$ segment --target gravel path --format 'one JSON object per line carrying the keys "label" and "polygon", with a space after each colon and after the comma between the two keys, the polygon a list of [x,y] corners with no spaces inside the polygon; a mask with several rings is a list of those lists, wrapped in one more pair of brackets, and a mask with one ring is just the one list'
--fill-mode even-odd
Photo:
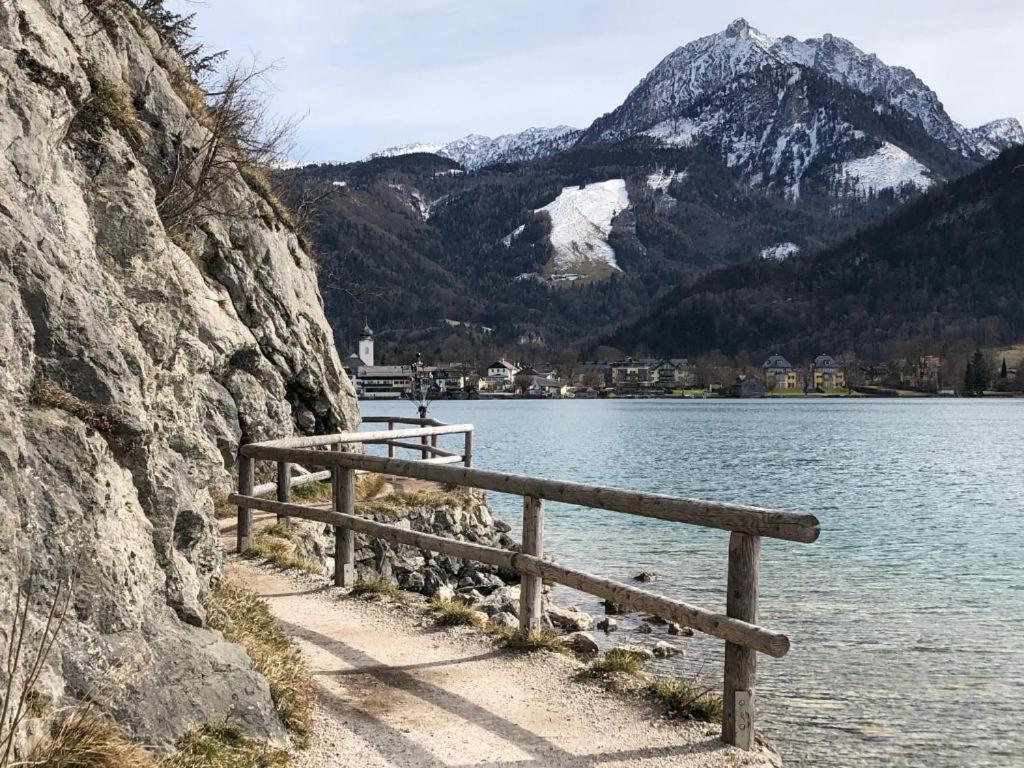
{"label": "gravel path", "polygon": [[778,757],[764,749],[748,753],[724,746],[717,738],[718,726],[667,721],[643,705],[580,678],[581,663],[547,651],[520,656],[496,649],[487,637],[467,629],[437,629],[415,608],[351,598],[317,578],[289,574],[233,559],[228,571],[266,598],[272,611],[298,643],[314,673],[319,699],[318,726],[311,746],[299,758],[298,767],[355,766],[362,768],[476,766],[507,768],[522,766],[594,767],[729,766],[779,766]]}

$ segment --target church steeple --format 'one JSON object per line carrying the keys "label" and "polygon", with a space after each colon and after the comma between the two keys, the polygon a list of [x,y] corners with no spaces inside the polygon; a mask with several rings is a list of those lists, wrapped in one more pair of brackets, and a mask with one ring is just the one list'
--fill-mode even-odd
{"label": "church steeple", "polygon": [[367,320],[364,325],[364,328],[359,340],[358,349],[358,356],[366,366],[374,366],[374,349],[373,332],[369,325]]}

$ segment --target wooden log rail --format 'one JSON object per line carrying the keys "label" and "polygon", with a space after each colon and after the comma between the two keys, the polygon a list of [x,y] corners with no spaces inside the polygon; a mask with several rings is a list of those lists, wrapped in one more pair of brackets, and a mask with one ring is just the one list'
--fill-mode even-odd
{"label": "wooden log rail", "polygon": [[[787,655],[790,645],[787,635],[758,625],[759,560],[762,536],[806,543],[816,541],[821,527],[813,515],[486,471],[472,468],[472,424],[447,425],[429,418],[369,417],[365,422],[387,424],[388,430],[293,438],[246,445],[240,449],[238,492],[228,499],[238,507],[238,551],[245,551],[252,539],[252,509],[275,513],[286,524],[296,517],[332,525],[335,533],[335,585],[349,586],[355,581],[354,538],[356,533],[398,544],[509,569],[521,574],[520,631],[526,633],[541,627],[543,579],[597,596],[623,607],[652,614],[725,640],[723,741],[749,750],[753,744],[756,653],[779,657]],[[726,613],[718,613],[546,560],[543,556],[544,499],[554,501],[730,531]],[[524,504],[522,552],[515,552],[419,532],[363,518],[355,514],[355,475],[367,472],[414,478],[523,496]],[[330,510],[291,503],[290,488],[331,478],[333,506]],[[253,486],[255,460],[277,461],[277,482]],[[464,445],[462,454],[437,448],[438,437],[463,434]],[[388,458],[351,452],[359,444],[380,444],[388,446]],[[394,458],[397,448],[421,453],[418,461]],[[310,474],[303,466],[327,468]],[[277,500],[260,497],[276,491]]]}

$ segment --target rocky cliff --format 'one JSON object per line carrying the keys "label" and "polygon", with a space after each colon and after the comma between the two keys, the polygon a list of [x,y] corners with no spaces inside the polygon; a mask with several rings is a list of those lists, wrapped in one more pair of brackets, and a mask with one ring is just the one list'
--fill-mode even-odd
{"label": "rocky cliff", "polygon": [[74,598],[41,686],[46,699],[97,697],[143,742],[164,748],[189,724],[228,720],[273,738],[284,738],[263,680],[253,672],[244,652],[206,627],[202,599],[221,563],[213,522],[213,495],[227,489],[239,441],[355,427],[357,408],[323,315],[313,262],[257,172],[230,164],[190,229],[169,234],[160,204],[183,173],[180,158],[199,154],[211,135],[203,104],[176,53],[126,0],[5,0],[0,6],[0,148],[0,466],[0,626],[8,627],[16,590],[33,574],[30,628],[38,631],[59,582],[74,576]]}

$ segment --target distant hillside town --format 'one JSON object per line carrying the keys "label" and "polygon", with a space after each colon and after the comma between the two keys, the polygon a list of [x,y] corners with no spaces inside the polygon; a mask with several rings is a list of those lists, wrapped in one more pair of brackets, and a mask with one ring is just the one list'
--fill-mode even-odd
{"label": "distant hillside town", "polygon": [[901,392],[938,395],[980,394],[989,391],[1010,393],[1024,388],[1016,366],[1007,365],[1006,360],[993,361],[978,352],[971,358],[965,379],[950,381],[945,359],[929,355],[897,359],[884,364],[867,365],[848,355],[836,357],[823,353],[802,364],[794,364],[781,353],[773,353],[759,364],[743,358],[731,360],[722,355],[701,355],[692,362],[686,357],[657,358],[624,356],[620,359],[584,362],[562,355],[557,363],[532,363],[499,357],[483,365],[455,361],[426,363],[419,358],[403,364],[376,365],[373,332],[367,323],[359,339],[357,350],[346,358],[343,364],[361,399],[401,399],[416,393],[429,399],[504,398],[693,397],[750,397],[855,394],[881,395]]}

